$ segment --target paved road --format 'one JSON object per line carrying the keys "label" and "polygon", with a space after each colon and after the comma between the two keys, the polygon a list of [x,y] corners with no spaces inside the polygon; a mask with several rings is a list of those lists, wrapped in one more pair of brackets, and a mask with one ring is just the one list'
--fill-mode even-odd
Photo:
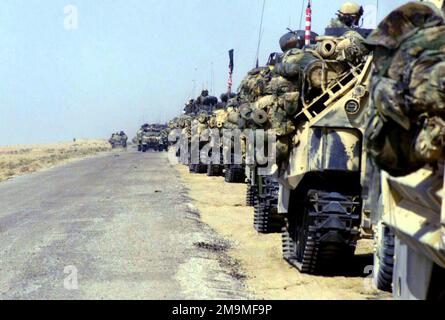
{"label": "paved road", "polygon": [[107,154],[75,162],[49,170],[20,177],[0,184],[0,299],[225,299],[251,298],[244,287],[236,262],[230,259],[226,254],[229,244],[199,220],[199,214],[190,203],[176,170],[169,165],[165,153],[153,153],[141,154],[134,151]]}

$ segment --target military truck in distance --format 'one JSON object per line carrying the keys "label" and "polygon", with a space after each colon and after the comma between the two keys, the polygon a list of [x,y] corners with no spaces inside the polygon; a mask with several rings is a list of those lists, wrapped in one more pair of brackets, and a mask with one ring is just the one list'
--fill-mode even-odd
{"label": "military truck in distance", "polygon": [[119,147],[122,148],[127,148],[127,142],[128,138],[124,132],[122,131],[119,133],[113,133],[110,139],[109,138],[109,142],[113,150],[114,149]]}
{"label": "military truck in distance", "polygon": [[158,151],[166,151],[168,147],[167,142],[164,137],[162,133],[166,126],[160,125],[153,125],[144,128],[141,134],[140,143],[141,143],[140,147],[140,151],[145,152],[149,150]]}

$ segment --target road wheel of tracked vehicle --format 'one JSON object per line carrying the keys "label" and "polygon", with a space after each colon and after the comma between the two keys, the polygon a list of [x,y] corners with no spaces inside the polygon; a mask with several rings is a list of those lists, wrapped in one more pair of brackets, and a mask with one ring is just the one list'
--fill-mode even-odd
{"label": "road wheel of tracked vehicle", "polygon": [[392,288],[394,264],[395,237],[390,228],[385,225],[381,222],[378,222],[377,228],[375,236],[375,240],[376,246],[374,256],[374,271],[373,275],[374,279],[374,283],[377,289],[389,292],[392,292]]}
{"label": "road wheel of tracked vehicle", "polygon": [[339,267],[345,266],[354,255],[356,243],[356,237],[358,233],[357,227],[360,221],[360,216],[357,212],[359,208],[359,202],[355,201],[354,197],[348,197],[335,193],[329,193],[311,190],[307,195],[303,211],[288,214],[282,236],[283,240],[283,258],[303,273],[327,273],[340,271]]}

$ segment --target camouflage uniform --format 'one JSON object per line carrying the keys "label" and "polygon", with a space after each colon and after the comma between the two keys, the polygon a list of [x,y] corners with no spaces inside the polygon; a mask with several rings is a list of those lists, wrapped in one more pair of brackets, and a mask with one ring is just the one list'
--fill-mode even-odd
{"label": "camouflage uniform", "polygon": [[392,12],[379,26],[377,30],[367,39],[368,44],[375,46],[375,68],[372,79],[371,104],[366,136],[369,153],[380,167],[394,176],[406,175],[428,164],[433,164],[444,157],[445,116],[445,19],[442,13],[432,5],[417,3],[409,3]]}

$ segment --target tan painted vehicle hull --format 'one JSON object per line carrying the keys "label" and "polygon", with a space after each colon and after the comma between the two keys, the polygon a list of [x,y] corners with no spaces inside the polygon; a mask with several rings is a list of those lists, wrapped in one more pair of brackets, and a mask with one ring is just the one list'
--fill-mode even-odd
{"label": "tan painted vehicle hull", "polygon": [[386,173],[382,173],[382,222],[395,233],[395,259],[392,290],[395,298],[402,299],[437,299],[438,297],[445,298],[445,232],[444,179],[444,167],[442,162],[437,169],[426,167],[407,176],[398,178],[392,177]]}
{"label": "tan painted vehicle hull", "polygon": [[352,256],[358,239],[372,237],[371,211],[367,210],[366,199],[362,194],[367,168],[367,160],[363,142],[364,120],[368,102],[368,91],[372,60],[371,55],[366,62],[353,69],[328,88],[323,90],[323,94],[305,106],[295,118],[303,123],[297,129],[287,167],[280,172],[280,190],[278,210],[287,217],[286,230],[283,234],[283,257],[302,272],[315,273],[346,260]]}

